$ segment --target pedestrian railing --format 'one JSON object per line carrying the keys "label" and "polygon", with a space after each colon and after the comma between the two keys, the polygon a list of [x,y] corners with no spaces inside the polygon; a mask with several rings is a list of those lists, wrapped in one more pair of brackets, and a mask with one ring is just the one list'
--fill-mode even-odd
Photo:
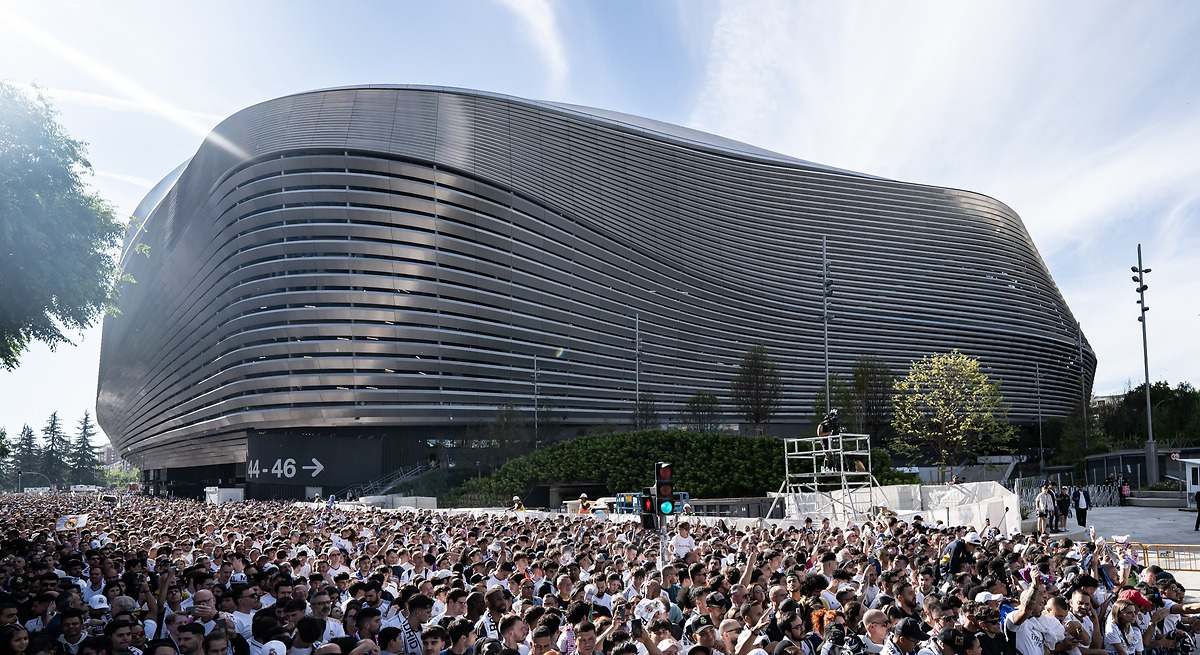
{"label": "pedestrian railing", "polygon": [[1156,565],[1169,572],[1181,571],[1200,572],[1200,545],[1192,544],[1153,544],[1135,543],[1131,545],[1140,550],[1141,557],[1140,563],[1146,566]]}
{"label": "pedestrian railing", "polygon": [[[1090,498],[1090,507],[1108,507],[1120,505],[1119,489],[1114,485],[1087,485]],[[1011,486],[1006,481],[1005,486],[1013,490],[1019,497],[1021,506],[1032,516],[1036,498],[1042,489],[1037,482],[1030,483],[1023,479],[1021,484],[1016,484]]]}

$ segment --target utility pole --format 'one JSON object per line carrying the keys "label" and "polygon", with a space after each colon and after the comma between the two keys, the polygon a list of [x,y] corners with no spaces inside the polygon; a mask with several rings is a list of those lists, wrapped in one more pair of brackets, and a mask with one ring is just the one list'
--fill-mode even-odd
{"label": "utility pole", "polygon": [[534,417],[535,439],[535,448],[540,446],[540,400],[539,377],[539,365],[538,354],[533,354],[534,372],[533,382],[534,390]]}
{"label": "utility pole", "polygon": [[640,424],[641,418],[639,415],[641,399],[640,396],[640,312],[635,312],[635,393],[634,416],[634,426],[636,430],[642,427]]}
{"label": "utility pole", "polygon": [[[1089,450],[1089,417],[1090,395],[1087,393],[1086,382],[1085,362],[1082,347],[1082,336],[1081,325],[1077,320],[1077,342],[1079,366],[1079,379],[1082,407],[1084,456],[1086,456]],[[1085,469],[1085,483],[1086,481],[1086,467]]]}
{"label": "utility pole", "polygon": [[1038,429],[1039,443],[1040,473],[1045,475],[1045,457],[1043,439],[1043,424],[1042,409],[1040,389],[1040,364],[1035,361],[1035,384],[1037,403]]}
{"label": "utility pole", "polygon": [[1147,484],[1152,485],[1158,482],[1157,446],[1153,432],[1151,396],[1150,391],[1150,379],[1148,367],[1148,355],[1146,314],[1150,308],[1145,304],[1145,291],[1149,288],[1145,283],[1145,275],[1152,271],[1148,268],[1143,267],[1142,250],[1140,242],[1137,247],[1138,259],[1137,266],[1130,269],[1137,274],[1131,278],[1137,285],[1139,312],[1138,320],[1141,324],[1142,334],[1145,383],[1145,397],[1148,438],[1145,448],[1146,458],[1145,464],[1147,475]]}
{"label": "utility pole", "polygon": [[828,413],[832,408],[829,362],[829,299],[832,295],[832,280],[830,274],[830,264],[827,251],[827,237],[823,234],[822,239],[822,299],[823,303],[822,312],[824,344],[824,366],[826,401],[826,412]]}

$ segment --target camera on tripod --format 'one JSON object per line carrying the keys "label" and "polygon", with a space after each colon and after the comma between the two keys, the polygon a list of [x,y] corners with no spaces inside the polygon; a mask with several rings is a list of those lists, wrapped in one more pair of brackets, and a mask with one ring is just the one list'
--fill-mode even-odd
{"label": "camera on tripod", "polygon": [[818,435],[824,436],[840,434],[842,431],[839,415],[837,409],[830,409],[818,426]]}

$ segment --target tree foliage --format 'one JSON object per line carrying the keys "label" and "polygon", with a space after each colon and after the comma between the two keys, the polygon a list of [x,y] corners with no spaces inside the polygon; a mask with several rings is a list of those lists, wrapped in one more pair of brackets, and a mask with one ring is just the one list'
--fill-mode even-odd
{"label": "tree foliage", "polygon": [[[873,444],[883,444],[891,435],[891,404],[895,377],[887,366],[879,358],[863,357],[856,361],[849,376],[845,377],[833,373],[830,378],[830,394],[832,398],[832,407],[839,409],[840,424],[849,432],[871,435]],[[823,416],[826,411],[825,388],[821,387],[814,400],[813,415],[817,417]]]}
{"label": "tree foliage", "polygon": [[705,433],[712,433],[717,432],[720,426],[720,407],[718,399],[714,394],[707,392],[696,392],[688,401],[680,417],[682,424],[690,430]]}
{"label": "tree foliage", "polygon": [[79,423],[74,439],[71,444],[67,462],[70,470],[70,484],[94,485],[100,477],[99,470],[99,459],[91,440],[97,433],[95,425],[92,421],[89,412],[85,411],[83,416]]}
{"label": "tree foliage", "polygon": [[753,426],[757,434],[761,434],[764,426],[778,409],[782,391],[781,378],[774,363],[769,357],[765,347],[757,344],[744,355],[731,384],[731,393],[734,403],[739,409],[746,422]]}
{"label": "tree foliage", "polygon": [[[1160,443],[1160,448],[1168,448],[1200,445],[1200,391],[1187,382],[1181,382],[1174,388],[1164,381],[1151,383],[1150,392],[1155,437]],[[1145,383],[1129,389],[1114,403],[1103,405],[1093,419],[1093,430],[1102,434],[1112,448],[1140,448],[1148,437],[1146,421]]]}
{"label": "tree foliage", "polygon": [[40,471],[42,462],[41,453],[33,429],[28,425],[24,425],[17,439],[12,458],[14,469],[21,471]]}
{"label": "tree foliage", "polygon": [[762,496],[767,490],[776,490],[784,478],[782,441],[767,437],[743,437],[682,431],[646,431],[582,437],[554,445],[508,461],[492,475],[468,481],[457,490],[457,495],[505,497],[523,495],[535,486],[564,482],[585,482],[602,484],[612,493],[636,491],[652,483],[654,461],[672,461],[676,489],[690,493],[694,497],[725,497]]}
{"label": "tree foliage", "polygon": [[652,392],[643,392],[639,394],[636,402],[634,416],[634,428],[638,430],[654,429],[659,427],[660,423],[659,413],[657,407],[657,398]]}
{"label": "tree foliage", "polygon": [[894,383],[892,424],[897,434],[891,443],[893,451],[919,461],[931,461],[942,467],[959,464],[968,453],[995,452],[1013,440],[1014,430],[1007,422],[1004,402],[998,386],[990,381],[977,360],[957,351],[944,354],[935,354],[913,362],[906,377]]}
{"label": "tree foliage", "polygon": [[69,480],[69,467],[68,463],[69,451],[69,444],[58,415],[56,411],[51,415],[42,431],[44,442],[41,454],[42,464],[40,470],[54,485],[66,485]]}
{"label": "tree foliage", "polygon": [[85,186],[84,175],[91,171],[83,143],[71,138],[58,122],[55,112],[43,97],[32,98],[9,84],[0,84],[0,281],[0,366],[12,370],[31,341],[42,341],[52,348],[69,340],[65,333],[90,327],[101,315],[115,293],[118,269],[114,254],[123,230],[109,206]]}

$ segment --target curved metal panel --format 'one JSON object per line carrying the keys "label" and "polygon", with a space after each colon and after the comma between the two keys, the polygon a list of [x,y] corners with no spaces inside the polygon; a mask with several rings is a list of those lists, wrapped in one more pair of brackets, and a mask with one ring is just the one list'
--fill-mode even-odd
{"label": "curved metal panel", "polygon": [[[1034,368],[1040,366],[1042,406],[1047,415],[1066,415],[1078,400],[1080,368],[1075,321],[1018,216],[1003,204],[980,194],[886,180],[805,162],[709,135],[625,115],[462,90],[412,87],[360,87],[309,92],[254,105],[222,122],[165,192],[157,188],[151,214],[127,242],[122,266],[139,281],[122,294],[119,313],[104,322],[97,418],[120,451],[158,465],[182,465],[198,456],[233,462],[246,430],[355,425],[443,425],[486,420],[507,404],[532,413],[535,355],[541,401],[578,425],[630,422],[636,377],[666,415],[676,414],[697,390],[714,392],[732,417],[727,388],[739,358],[753,344],[766,345],[785,379],[780,422],[806,422],[822,382],[820,240],[827,235],[836,289],[830,344],[832,369],[846,373],[860,355],[877,356],[900,371],[916,357],[956,348],[980,358],[1002,387],[1018,421],[1036,415]],[[1096,358],[1084,340],[1082,370],[1089,388]],[[636,375],[635,320],[641,322],[640,376]]]}

